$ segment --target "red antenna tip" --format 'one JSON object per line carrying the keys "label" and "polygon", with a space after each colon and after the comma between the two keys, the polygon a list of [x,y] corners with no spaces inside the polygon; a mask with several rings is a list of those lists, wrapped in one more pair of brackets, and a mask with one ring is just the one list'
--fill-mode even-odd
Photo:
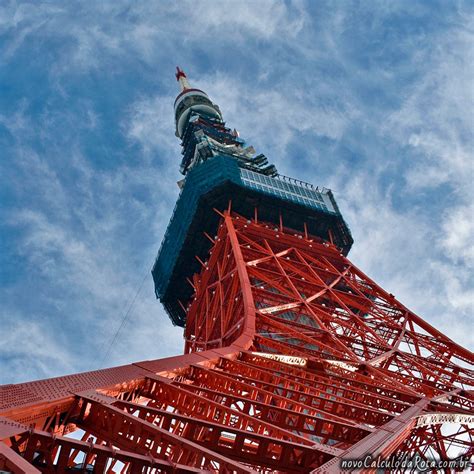
{"label": "red antenna tip", "polygon": [[178,82],[180,78],[181,77],[187,78],[185,77],[187,77],[185,73],[177,66],[176,68],[177,72],[176,73],[176,78]]}

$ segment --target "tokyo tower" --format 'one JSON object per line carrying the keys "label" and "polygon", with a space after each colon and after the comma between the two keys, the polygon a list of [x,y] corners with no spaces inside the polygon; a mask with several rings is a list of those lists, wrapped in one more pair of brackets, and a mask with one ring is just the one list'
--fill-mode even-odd
{"label": "tokyo tower", "polygon": [[360,469],[371,472],[410,472],[424,462],[430,472],[453,472],[469,468],[474,449],[473,353],[452,341],[371,280],[346,257],[354,241],[330,190],[278,174],[277,168],[225,124],[220,108],[201,90],[191,87],[184,72],[178,68],[176,76],[181,90],[174,103],[176,134],[182,145],[180,193],[152,271],[156,293],[174,324],[184,328],[184,355],[164,359],[140,361],[123,366],[49,379],[0,387],[0,471],[16,473],[161,473],[251,473],[335,473]]}

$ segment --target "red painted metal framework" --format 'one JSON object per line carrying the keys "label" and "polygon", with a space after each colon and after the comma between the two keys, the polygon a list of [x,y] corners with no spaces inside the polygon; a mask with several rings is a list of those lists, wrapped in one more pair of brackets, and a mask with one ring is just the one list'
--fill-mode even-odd
{"label": "red painted metal framework", "polygon": [[422,458],[448,458],[473,455],[473,369],[473,354],[458,345],[413,313],[359,270],[331,244],[285,228],[258,222],[257,212],[251,221],[228,210],[224,213],[210,253],[199,274],[189,282],[194,288],[193,300],[183,303],[187,313],[185,355],[36,382],[1,387],[0,436],[0,469],[16,472],[129,472],[340,472],[340,461],[365,456],[418,456]]}

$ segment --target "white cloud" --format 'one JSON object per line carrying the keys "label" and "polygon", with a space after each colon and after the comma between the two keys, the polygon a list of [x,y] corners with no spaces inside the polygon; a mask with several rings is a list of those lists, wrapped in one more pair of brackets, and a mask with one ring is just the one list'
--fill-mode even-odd
{"label": "white cloud", "polygon": [[[474,91],[472,84],[472,66],[474,58],[474,38],[472,17],[466,15],[461,24],[449,29],[439,37],[439,42],[428,49],[425,48],[423,71],[418,81],[408,90],[402,107],[390,117],[385,131],[413,150],[411,156],[414,161],[407,164],[405,173],[408,191],[414,193],[427,189],[443,203],[438,232],[433,241],[447,258],[451,260],[457,270],[455,279],[449,278],[445,279],[447,291],[450,287],[460,302],[466,300],[456,282],[463,281],[462,288],[467,284],[469,271],[474,261],[474,227],[473,223],[474,177],[473,159]],[[441,185],[448,186],[442,190]]]}
{"label": "white cloud", "polygon": [[[315,136],[320,136],[335,140],[341,139],[346,129],[359,114],[349,101],[329,104],[323,102],[328,98],[309,89],[300,93],[287,83],[283,82],[267,90],[259,84],[243,83],[231,76],[219,72],[195,81],[196,86],[208,92],[214,102],[221,105],[224,118],[231,127],[237,127],[243,137],[259,151],[264,153],[281,168],[282,172],[289,171],[292,165],[288,160],[292,155],[292,151],[287,147],[294,141],[301,138],[305,133]],[[329,99],[336,94],[332,91],[327,91]]]}
{"label": "white cloud", "polygon": [[[51,345],[57,357],[49,360],[35,342],[31,350],[41,362],[30,369],[37,377],[93,368],[119,326],[126,306],[153,260],[178,192],[179,143],[173,132],[173,62],[182,62],[193,84],[204,89],[220,105],[226,120],[284,173],[332,187],[357,240],[351,255],[357,265],[422,316],[468,346],[472,312],[470,269],[472,262],[472,87],[472,27],[467,15],[456,15],[433,34],[420,22],[416,35],[404,28],[406,19],[422,19],[428,8],[384,2],[373,7],[269,1],[249,2],[168,2],[137,4],[122,1],[85,5],[77,9],[32,3],[0,6],[0,32],[6,39],[0,49],[5,65],[31,50],[43,60],[30,62],[31,70],[48,75],[50,89],[34,93],[0,116],[0,133],[8,129],[10,163],[2,168],[9,173],[16,203],[2,213],[3,223],[13,225],[18,252],[30,278],[6,289],[6,309],[19,323],[11,328],[16,342],[25,336],[23,328],[30,324],[32,337],[50,344],[48,334],[57,334],[59,342]],[[114,364],[181,352],[181,329],[172,329],[159,303],[155,301],[150,277],[106,364]],[[105,94],[123,94],[122,107],[112,119],[106,115],[109,105],[94,95],[95,89]],[[120,155],[104,138],[110,129],[126,138]],[[21,304],[24,287],[35,296],[38,307],[31,314]],[[80,352],[73,339],[84,333],[89,336],[87,357]],[[340,147],[350,150],[357,161],[343,168]],[[393,15],[402,23],[403,39],[383,36],[396,30]],[[9,366],[19,367],[28,355],[11,352]],[[330,142],[335,155],[308,148],[323,142]],[[300,146],[308,169],[304,169],[292,146]],[[389,60],[399,53],[408,57],[394,66]],[[335,165],[329,174],[321,174],[325,162]]]}
{"label": "white cloud", "polygon": [[[425,49],[422,57],[423,65],[419,65],[420,77],[405,93],[405,98],[401,108],[391,115],[386,127],[386,133],[396,137],[398,141],[416,149],[417,163],[407,169],[407,180],[411,187],[437,187],[444,175],[444,182],[450,182],[459,187],[460,195],[470,188],[472,183],[472,156],[474,89],[472,87],[472,66],[474,58],[474,35],[472,18],[467,17],[462,24],[448,30],[439,36],[439,42]],[[425,167],[429,172],[431,177],[437,171],[434,181],[421,178]]]}
{"label": "white cloud", "polygon": [[377,173],[370,175],[364,171],[347,173],[340,170],[331,186],[336,192],[336,197],[345,218],[350,224],[355,239],[355,243],[349,257],[360,269],[385,289],[393,294],[406,306],[462,345],[468,347],[472,346],[472,331],[466,331],[473,313],[474,294],[472,290],[469,267],[446,262],[444,258],[432,244],[437,232],[424,214],[415,208],[403,211],[396,209],[391,201],[391,192],[383,193],[377,189]]}
{"label": "white cloud", "polygon": [[2,316],[2,337],[0,341],[0,359],[8,360],[8,370],[0,370],[0,384],[15,381],[21,381],[46,377],[59,372],[71,372],[74,368],[74,364],[65,344],[65,337],[58,338],[58,334],[49,332],[47,327],[36,322],[25,321],[22,314],[11,312]]}
{"label": "white cloud", "polygon": [[171,150],[177,150],[178,139],[175,137],[173,124],[174,120],[173,106],[174,98],[170,96],[156,96],[158,97],[143,98],[132,104],[129,111],[129,117],[122,124],[125,132],[131,140],[137,141],[143,148],[146,155],[159,149],[172,155]]}
{"label": "white cloud", "polygon": [[225,31],[227,35],[237,35],[237,40],[243,40],[242,36],[249,34],[262,39],[268,39],[274,36],[283,37],[295,37],[304,27],[306,16],[303,9],[298,3],[294,4],[297,8],[290,9],[282,2],[274,0],[264,0],[257,2],[245,1],[235,2],[226,0],[217,3],[211,1],[195,2],[189,1],[179,5],[180,9],[189,20],[191,28],[191,34],[197,36],[221,34]]}
{"label": "white cloud", "polygon": [[191,42],[201,41],[206,44],[215,43],[218,37],[220,42],[234,45],[244,44],[251,38],[268,41],[273,40],[277,41],[295,39],[309,21],[303,4],[297,0],[290,6],[278,0],[245,1],[235,2],[229,0],[218,2],[185,0],[178,3],[169,1],[131,5],[124,1],[83,4],[73,9],[48,5],[9,5],[0,10],[0,31],[12,33],[11,38],[3,51],[5,57],[10,58],[23,46],[25,38],[32,34],[42,37],[54,37],[63,39],[63,47],[54,51],[56,55],[50,71],[53,77],[68,75],[72,73],[85,73],[91,70],[100,71],[106,58],[109,62],[114,56],[123,58],[137,56],[148,64],[156,66],[157,60],[173,48]]}
{"label": "white cloud", "polygon": [[457,206],[453,209],[446,210],[442,222],[442,233],[439,241],[447,256],[451,258],[456,263],[464,263],[469,268],[473,268],[474,262],[474,208],[472,200],[469,204]]}
{"label": "white cloud", "polygon": [[[28,128],[20,124],[32,122],[25,112],[22,120],[6,121],[15,140],[13,166],[15,179],[10,185],[14,185],[18,201],[13,207],[2,209],[3,224],[18,233],[16,245],[17,258],[21,258],[28,280],[4,289],[2,325],[10,334],[6,346],[13,344],[11,338],[22,337],[27,330],[35,340],[23,352],[13,351],[0,354],[12,369],[8,374],[8,382],[98,368],[101,363],[109,365],[178,354],[182,351],[182,330],[173,328],[156,298],[152,288],[150,270],[170,213],[170,207],[177,190],[174,178],[167,177],[151,159],[143,159],[141,166],[119,166],[107,171],[99,171],[79,152],[77,139],[71,139],[71,149],[58,157],[34,151],[30,148]],[[35,133],[55,143],[57,119],[72,121],[73,117],[62,114],[60,118],[52,115],[35,128]],[[110,349],[107,361],[103,359],[141,280],[146,275],[147,282],[131,311],[128,320]],[[37,327],[46,333],[57,334],[64,347],[61,351],[51,344],[52,355],[46,360],[39,350],[43,340],[47,345],[48,339],[38,334]],[[29,350],[38,360],[31,364],[30,372],[16,371],[27,356]],[[35,308],[31,309],[32,301],[21,303],[17,298],[31,287],[34,291]],[[7,328],[9,313],[15,313],[16,325]],[[74,176],[74,186],[70,186],[70,176]],[[54,168],[57,157],[61,168]],[[142,195],[134,198],[135,191]]]}

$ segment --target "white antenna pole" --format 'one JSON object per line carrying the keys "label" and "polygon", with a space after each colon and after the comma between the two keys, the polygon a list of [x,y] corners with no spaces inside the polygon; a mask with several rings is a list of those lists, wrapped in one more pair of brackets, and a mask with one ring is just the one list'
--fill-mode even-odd
{"label": "white antenna pole", "polygon": [[176,78],[180,85],[181,91],[183,91],[187,89],[191,89],[191,87],[187,79],[187,77],[185,73],[178,67],[177,66]]}

